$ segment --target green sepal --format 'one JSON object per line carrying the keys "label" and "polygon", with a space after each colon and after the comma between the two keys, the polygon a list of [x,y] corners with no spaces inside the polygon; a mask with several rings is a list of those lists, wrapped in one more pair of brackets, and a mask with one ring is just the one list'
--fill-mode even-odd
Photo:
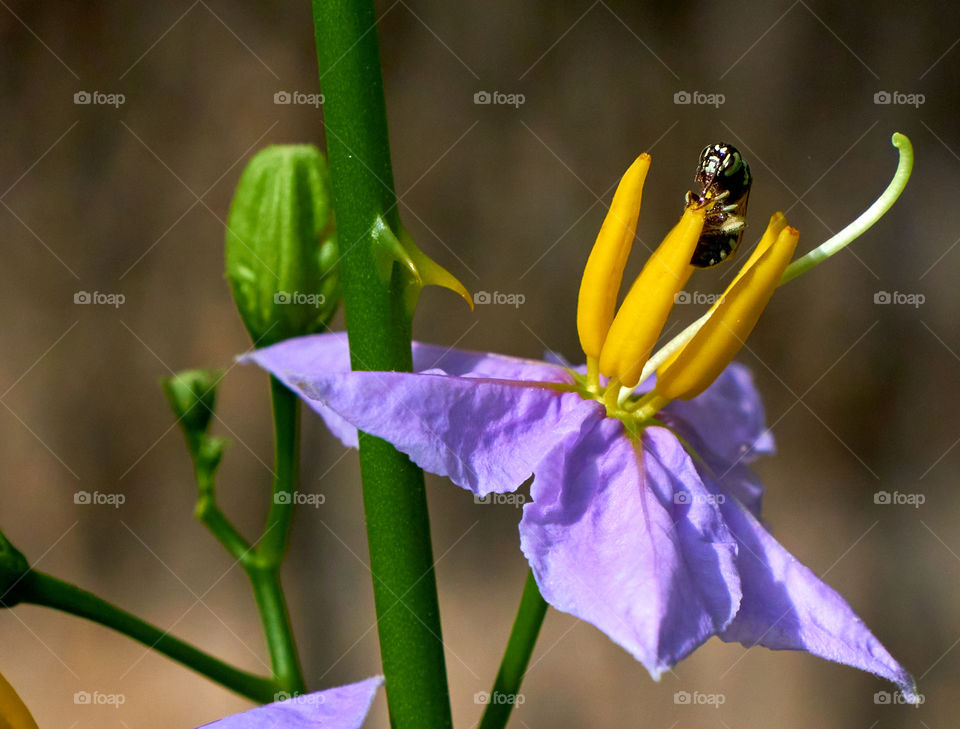
{"label": "green sepal", "polygon": [[159,380],[172,410],[184,434],[191,457],[197,470],[205,472],[212,476],[220,461],[227,444],[226,439],[209,437],[208,432],[215,411],[217,388],[224,374],[223,370],[190,369]]}
{"label": "green sepal", "polygon": [[401,226],[398,235],[394,233],[383,218],[378,215],[371,232],[376,245],[375,251],[378,274],[383,282],[389,280],[393,262],[399,263],[408,276],[406,292],[406,302],[408,313],[412,314],[417,302],[420,291],[425,285],[438,285],[459,294],[473,310],[474,303],[470,293],[456,277],[420,250],[406,229]]}

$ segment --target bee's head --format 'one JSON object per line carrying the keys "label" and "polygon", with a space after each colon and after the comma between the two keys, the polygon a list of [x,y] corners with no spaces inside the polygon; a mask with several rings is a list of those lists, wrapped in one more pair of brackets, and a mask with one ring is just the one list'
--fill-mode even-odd
{"label": "bee's head", "polygon": [[739,151],[732,145],[720,142],[705,147],[700,156],[696,174],[696,181],[702,190],[701,197],[713,197],[725,191],[729,192],[729,199],[735,201],[746,195],[749,190],[752,179],[749,167]]}

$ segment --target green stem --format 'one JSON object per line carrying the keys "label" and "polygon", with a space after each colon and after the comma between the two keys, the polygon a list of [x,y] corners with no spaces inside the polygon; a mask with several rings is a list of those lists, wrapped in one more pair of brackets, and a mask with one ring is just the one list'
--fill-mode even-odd
{"label": "green stem", "polygon": [[541,595],[532,572],[529,572],[518,611],[494,685],[480,723],[479,729],[504,729],[518,697],[521,683],[524,676],[548,607]]}
{"label": "green stem", "polygon": [[294,506],[294,496],[298,483],[299,453],[299,398],[277,379],[270,377],[273,408],[275,447],[273,488],[264,534],[255,548],[251,559],[244,561],[255,595],[266,637],[274,675],[284,690],[293,693],[304,692],[305,685],[281,582],[280,570],[287,547]]}
{"label": "green stem", "polygon": [[257,553],[267,562],[279,565],[286,551],[294,507],[294,495],[299,481],[299,398],[280,381],[271,376],[270,380],[274,422],[274,477],[272,493],[264,534],[256,549]]}
{"label": "green stem", "polygon": [[[410,344],[411,323],[404,299],[406,273],[394,263],[387,281],[379,273],[374,232],[378,218],[383,218],[395,235],[401,230],[393,181],[374,6],[372,0],[312,0],[317,50],[324,97],[324,121],[339,239],[343,256],[341,262],[346,320],[353,369],[410,371],[412,364]],[[397,729],[446,729],[452,726],[423,472],[385,441],[360,433],[359,450],[371,568],[382,658],[391,723]]]}
{"label": "green stem", "polygon": [[273,702],[280,687],[272,679],[254,675],[235,668],[190,645],[133,615],[76,586],[40,572],[30,571],[14,587],[16,601],[54,608],[92,621],[119,632],[223,685],[241,695],[259,703]]}

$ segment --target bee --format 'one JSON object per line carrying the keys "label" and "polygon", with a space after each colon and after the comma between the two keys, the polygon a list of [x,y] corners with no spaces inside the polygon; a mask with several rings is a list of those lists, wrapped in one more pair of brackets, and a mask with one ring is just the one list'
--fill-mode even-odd
{"label": "bee", "polygon": [[746,225],[745,216],[752,179],[749,166],[737,149],[729,144],[721,142],[709,145],[701,152],[694,181],[700,193],[686,192],[686,205],[695,200],[708,206],[701,235],[691,260],[692,265],[702,268],[715,266],[733,254],[741,242]]}

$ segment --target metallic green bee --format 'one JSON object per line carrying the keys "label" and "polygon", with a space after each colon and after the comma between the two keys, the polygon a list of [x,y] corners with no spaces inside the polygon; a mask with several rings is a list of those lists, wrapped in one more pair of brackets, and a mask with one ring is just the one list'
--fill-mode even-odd
{"label": "metallic green bee", "polygon": [[688,205],[695,199],[708,204],[703,230],[691,261],[692,265],[702,268],[714,266],[731,256],[740,244],[746,225],[745,216],[752,179],[749,166],[735,146],[725,143],[715,143],[705,148],[700,155],[695,178],[699,193],[687,192],[685,201]]}

